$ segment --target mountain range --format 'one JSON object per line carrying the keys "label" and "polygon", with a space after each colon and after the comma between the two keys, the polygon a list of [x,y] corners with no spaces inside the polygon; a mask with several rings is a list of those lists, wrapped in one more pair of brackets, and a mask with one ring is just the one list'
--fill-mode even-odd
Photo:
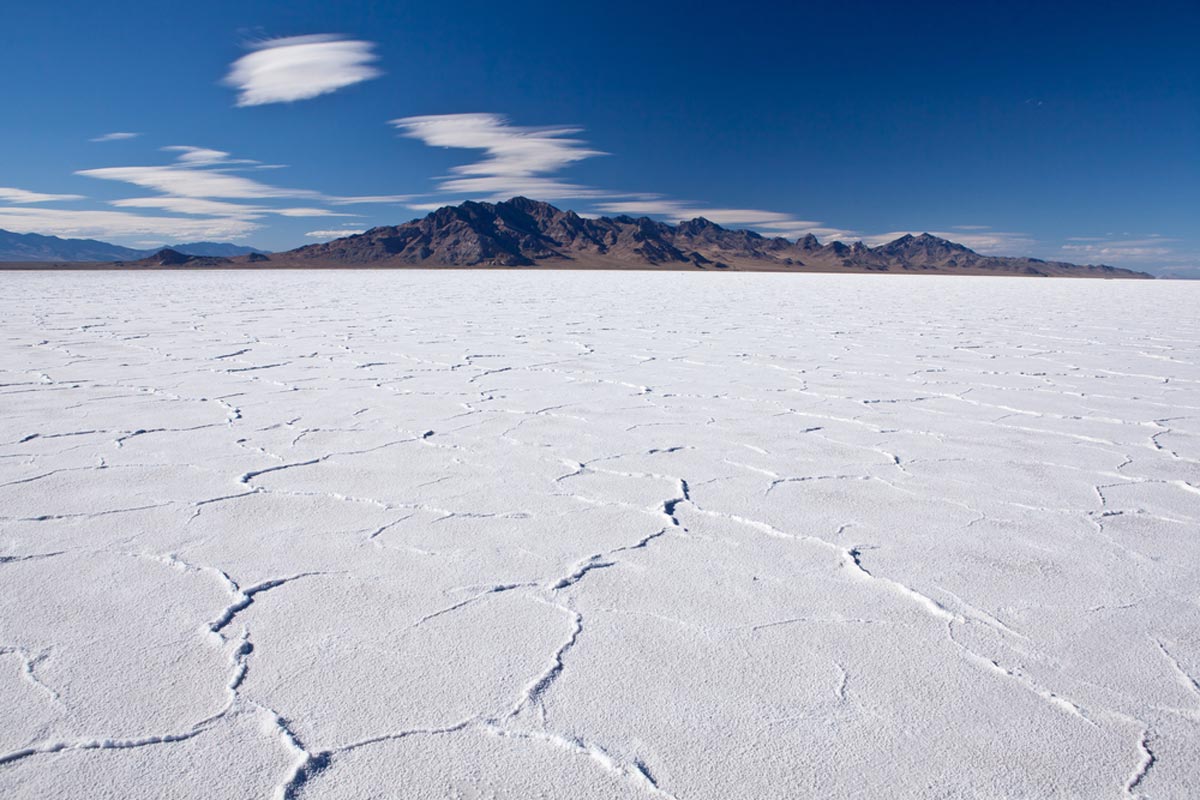
{"label": "mountain range", "polygon": [[133,260],[147,257],[167,247],[187,255],[231,258],[264,251],[228,243],[198,242],[169,245],[145,249],[135,249],[91,239],[66,239],[55,236],[46,236],[33,233],[21,234],[0,229],[0,262],[95,262]]}
{"label": "mountain range", "polygon": [[811,234],[794,241],[781,237],[765,237],[752,231],[728,229],[701,217],[673,225],[645,217],[626,216],[587,218],[542,202],[519,197],[500,203],[467,202],[439,209],[422,218],[397,226],[378,227],[356,235],[304,247],[270,257],[291,265],[394,266],[567,266],[609,268],[680,268],[806,271],[950,272],[954,273],[1126,277],[1152,277],[1145,274],[1103,265],[1079,265],[1035,259],[988,256],[931,234],[907,235],[877,247],[834,241],[825,245]]}
{"label": "mountain range", "polygon": [[499,203],[469,202],[442,208],[402,225],[377,227],[361,233],[272,255],[259,252],[236,253],[219,249],[237,246],[202,243],[163,249],[153,253],[117,248],[123,253],[100,255],[106,243],[38,236],[35,240],[61,243],[71,256],[11,258],[0,233],[0,260],[115,261],[114,267],[271,267],[316,268],[359,267],[547,267],[570,268],[746,270],[802,272],[872,272],[1147,278],[1149,274],[1103,265],[1080,265],[1022,257],[1003,257],[980,254],[962,245],[930,234],[906,235],[875,247],[838,241],[823,244],[811,234],[794,241],[781,237],[766,237],[751,231],[725,228],[702,217],[672,225],[646,217],[585,217],[540,201],[519,197]]}

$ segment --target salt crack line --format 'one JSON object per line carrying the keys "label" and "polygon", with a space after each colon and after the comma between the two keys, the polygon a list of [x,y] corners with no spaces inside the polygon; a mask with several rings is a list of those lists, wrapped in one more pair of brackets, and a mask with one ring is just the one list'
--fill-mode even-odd
{"label": "salt crack line", "polygon": [[876,576],[864,567],[861,561],[863,546],[856,546],[844,551],[843,563],[852,567],[864,576],[872,580],[881,582],[900,594],[912,600],[925,609],[932,615],[948,622],[966,622],[965,618],[948,610],[940,603],[928,596],[892,579]]}
{"label": "salt crack line", "polygon": [[605,561],[602,554],[594,554],[581,562],[572,572],[546,587],[549,592],[564,589],[576,583],[593,570],[607,568],[615,565],[616,561]]}
{"label": "salt crack line", "polygon": [[993,673],[1014,681],[1027,691],[1039,697],[1058,710],[1080,719],[1095,728],[1096,724],[1079,704],[1039,684],[1018,669],[1005,667],[996,660],[982,655],[965,646],[954,637],[952,623],[947,623],[947,635],[951,642],[972,662]]}
{"label": "salt crack line", "polygon": [[929,614],[939,619],[949,622],[967,622],[966,618],[949,610],[936,600],[900,582],[874,574],[865,568],[861,562],[863,545],[847,548],[817,536],[792,534],[782,531],[767,523],[737,515],[701,508],[691,501],[690,506],[699,513],[712,517],[725,519],[751,527],[772,537],[804,542],[820,546],[833,551],[840,559],[842,566],[850,568],[854,574],[859,575],[869,580],[879,582],[901,595],[915,602]]}
{"label": "salt crack line", "polygon": [[66,553],[66,551],[52,551],[52,552],[32,554],[7,556],[0,556],[0,564],[8,564],[52,558]]}
{"label": "salt crack line", "polygon": [[256,595],[302,578],[329,574],[324,572],[314,571],[307,571],[288,576],[266,580],[243,589],[226,574],[222,572],[226,580],[232,588],[235,599],[217,618],[207,624],[207,628],[211,633],[219,634],[221,630],[231,623],[235,616],[253,603]]}
{"label": "salt crack line", "polygon": [[277,785],[273,794],[274,800],[293,800],[301,787],[329,765],[331,753],[327,751],[310,752],[301,742],[286,720],[274,711],[264,706],[258,708],[269,716],[269,721],[264,727],[267,733],[276,733],[286,750],[293,753],[296,757],[291,771],[284,782]]}
{"label": "salt crack line", "polygon": [[564,659],[566,655],[575,645],[583,630],[583,618],[581,614],[568,606],[550,601],[539,597],[537,601],[553,606],[571,618],[572,626],[570,634],[558,647],[552,655],[546,668],[526,686],[521,695],[509,711],[506,719],[511,719],[519,715],[523,709],[529,706],[537,706],[544,713],[542,702],[543,696],[565,668]]}
{"label": "salt crack line", "polygon": [[508,729],[492,723],[483,725],[483,730],[491,735],[501,738],[510,738],[543,743],[566,750],[577,755],[589,758],[608,773],[634,784],[650,795],[668,800],[679,800],[676,796],[661,788],[641,759],[635,759],[632,764],[623,763],[598,745],[576,738],[570,738],[545,731],[529,731]]}
{"label": "salt crack line", "polygon": [[43,682],[36,674],[36,666],[49,656],[48,650],[37,653],[33,653],[26,648],[19,646],[6,646],[0,645],[0,656],[9,655],[15,655],[22,661],[22,676],[41,692],[47,696],[51,703],[62,710],[67,710],[58,692]]}
{"label": "salt crack line", "polygon": [[423,616],[412,625],[414,629],[434,619],[461,609],[496,594],[504,593],[515,589],[532,587],[538,584],[530,582],[520,582],[522,583],[498,584],[487,587],[482,591],[463,600],[446,607],[427,614]]}
{"label": "salt crack line", "polygon": [[457,733],[465,730],[478,722],[478,717],[473,717],[443,727],[429,728],[415,728],[371,737],[348,744],[326,752],[330,757],[383,742],[396,741],[417,736],[437,736]]}
{"label": "salt crack line", "polygon": [[324,456],[300,462],[294,462],[272,466],[259,470],[255,470],[244,473],[237,479],[239,483],[248,485],[250,481],[260,476],[278,471],[295,468],[313,465],[317,464],[325,460],[329,456]]}
{"label": "salt crack line", "polygon": [[253,470],[243,473],[238,479],[238,483],[247,484],[252,480],[263,475],[283,470],[309,466],[321,463],[337,456],[348,456],[363,455],[387,448],[403,444],[422,441],[433,435],[433,431],[426,431],[417,436],[395,440],[363,449],[331,452],[308,460],[279,464],[258,470]]}
{"label": "salt crack line", "polygon": [[180,742],[193,738],[205,731],[206,727],[199,727],[186,732],[127,739],[108,738],[100,739],[81,739],[70,741],[63,740],[46,742],[0,755],[0,767],[35,755],[51,754],[66,751],[107,750],[133,749],[142,747]]}
{"label": "salt crack line", "polygon": [[1157,760],[1155,755],[1149,744],[1150,738],[1150,730],[1142,730],[1138,743],[1138,748],[1141,755],[1139,762],[1128,777],[1123,788],[1126,796],[1132,798],[1141,798],[1146,796],[1135,790],[1145,779]]}
{"label": "salt crack line", "polygon": [[1155,640],[1155,643],[1160,651],[1169,663],[1178,683],[1189,693],[1200,699],[1200,682],[1188,672],[1183,667],[1175,657],[1167,649],[1164,643],[1160,640]]}

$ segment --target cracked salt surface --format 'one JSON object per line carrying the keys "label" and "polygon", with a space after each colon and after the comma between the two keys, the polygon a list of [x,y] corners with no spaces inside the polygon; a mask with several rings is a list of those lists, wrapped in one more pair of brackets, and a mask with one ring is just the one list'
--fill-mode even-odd
{"label": "cracked salt surface", "polygon": [[0,300],[0,797],[507,797],[788,798],[792,797],[1193,798],[1200,790],[1200,284],[918,277],[404,271],[391,273],[9,274]]}

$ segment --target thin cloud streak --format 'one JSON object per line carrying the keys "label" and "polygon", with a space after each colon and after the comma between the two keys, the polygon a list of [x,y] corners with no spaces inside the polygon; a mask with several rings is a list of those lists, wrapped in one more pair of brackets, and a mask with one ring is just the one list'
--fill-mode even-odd
{"label": "thin cloud streak", "polygon": [[1078,258],[1118,260],[1140,262],[1159,262],[1172,260],[1177,254],[1175,248],[1170,245],[1177,240],[1161,236],[1148,236],[1141,238],[1119,239],[1109,239],[1093,237],[1073,237],[1067,240],[1076,243],[1063,245],[1060,249],[1070,257]]}
{"label": "thin cloud streak", "polygon": [[811,234],[820,238],[841,240],[853,238],[858,235],[853,231],[826,226],[821,222],[797,219],[785,213],[753,209],[719,208],[706,207],[679,201],[662,199],[610,202],[597,205],[597,209],[606,213],[636,215],[661,216],[673,222],[679,222],[702,217],[720,225],[742,227],[758,231],[764,235],[798,238]]}
{"label": "thin cloud streak", "polygon": [[255,199],[274,198],[319,198],[321,193],[309,190],[289,189],[272,186],[244,177],[216,171],[176,166],[130,166],[80,170],[75,174],[105,180],[124,182],[175,196],[200,198]]}
{"label": "thin cloud streak", "polygon": [[330,34],[270,39],[253,45],[254,51],[240,58],[231,65],[224,83],[240,91],[235,105],[242,107],[303,100],[329,93],[380,76],[382,72],[372,65],[377,59],[373,52],[374,43],[349,39]]}
{"label": "thin cloud streak", "polygon": [[76,210],[18,207],[0,207],[0,228],[21,233],[35,233],[68,237],[103,238],[118,238],[141,237],[170,240],[219,239],[240,239],[258,229],[258,225],[247,220],[230,218],[186,218],[166,216],[147,216],[118,211],[96,210]]}
{"label": "thin cloud streak", "polygon": [[111,206],[125,208],[146,208],[159,209],[173,213],[209,216],[222,216],[244,219],[258,219],[271,214],[289,217],[352,217],[358,215],[336,212],[328,209],[299,207],[293,208],[283,208],[248,205],[201,198],[179,197],[151,197],[147,198],[128,198],[110,201]]}
{"label": "thin cloud streak", "polygon": [[984,254],[1013,256],[1027,254],[1038,244],[1029,234],[1014,232],[990,231],[981,232],[982,226],[969,226],[977,232],[925,230],[901,230],[867,236],[863,238],[864,243],[874,247],[893,241],[906,235],[918,235],[926,232],[938,237],[950,240]]}
{"label": "thin cloud streak", "polygon": [[69,201],[85,199],[83,195],[69,194],[51,194],[35,192],[11,187],[0,187],[0,201],[16,204],[34,204],[50,202]]}
{"label": "thin cloud streak", "polygon": [[[123,238],[148,235],[177,237],[238,238],[263,227],[260,221],[266,217],[313,218],[355,217],[359,215],[311,205],[279,206],[262,202],[276,200],[304,200],[338,206],[405,201],[409,195],[338,196],[328,197],[319,191],[275,186],[235,173],[265,166],[254,160],[237,158],[222,150],[188,145],[172,145],[160,149],[175,155],[175,162],[161,165],[113,167],[80,170],[76,174],[103,180],[120,182],[161,193],[157,196],[124,198],[108,201],[116,209],[144,209],[195,218],[141,215],[124,211],[94,212],[92,216],[44,213],[37,217],[39,226],[73,235],[91,235]],[[26,212],[22,218],[27,221],[33,217]]]}
{"label": "thin cloud streak", "polygon": [[306,237],[330,240],[363,233],[364,229],[350,229],[346,230],[322,230],[310,231],[305,233]]}
{"label": "thin cloud streak", "polygon": [[98,143],[134,139],[142,134],[135,132],[111,132],[91,139],[88,141]]}

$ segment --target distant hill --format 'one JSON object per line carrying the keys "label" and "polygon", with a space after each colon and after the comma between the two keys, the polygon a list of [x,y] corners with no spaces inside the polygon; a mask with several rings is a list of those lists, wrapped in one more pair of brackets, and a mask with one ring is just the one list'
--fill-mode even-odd
{"label": "distant hill", "polygon": [[45,236],[37,234],[19,234],[0,229],[0,261],[26,262],[89,261],[110,261],[139,258],[146,254],[142,251],[89,239],[65,239],[54,236]]}
{"label": "distant hill", "polygon": [[[30,233],[25,235],[0,229],[0,261],[17,262],[91,262],[136,260],[150,256],[164,248],[134,249],[92,239],[67,239]],[[234,257],[265,252],[252,248],[226,243],[197,242],[169,246],[169,249],[188,255],[219,257]]]}
{"label": "distant hill", "polygon": [[1149,278],[1148,274],[1102,265],[1079,265],[1028,258],[988,256],[931,234],[907,235],[873,248],[859,242],[822,244],[812,234],[793,242],[781,237],[768,238],[752,231],[727,229],[701,217],[674,225],[643,217],[586,218],[543,202],[520,197],[497,204],[473,202],[444,207],[403,225],[378,227],[362,233],[273,255],[275,263],[302,266],[564,266],[626,268],[764,269],[782,271],[946,273]]}
{"label": "distant hill", "polygon": [[[167,245],[163,247],[188,255],[212,257],[222,257],[229,258],[248,255],[253,253],[264,254],[270,252],[255,248],[237,245],[231,243],[205,242],[188,243]],[[165,248],[156,248],[149,251],[143,251],[143,255],[152,253]]]}

